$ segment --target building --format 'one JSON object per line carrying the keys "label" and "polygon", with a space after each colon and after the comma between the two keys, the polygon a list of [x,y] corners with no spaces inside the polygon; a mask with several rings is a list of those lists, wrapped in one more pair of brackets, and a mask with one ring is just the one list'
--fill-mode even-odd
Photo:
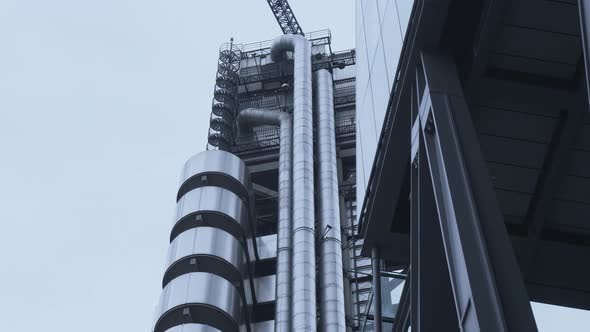
{"label": "building", "polygon": [[207,149],[186,162],[178,192],[177,217],[171,231],[169,256],[163,280],[163,290],[154,319],[154,332],[235,331],[306,331],[320,329],[328,331],[359,330],[371,315],[366,304],[370,298],[371,260],[360,256],[361,244],[356,226],[356,209],[355,50],[332,51],[330,30],[309,33],[305,36],[285,35],[274,40],[242,45],[231,42],[221,46],[213,100]]}
{"label": "building", "polygon": [[[359,221],[360,234],[363,240],[362,254],[386,263],[374,266],[373,275],[387,276],[389,266],[408,275],[394,319],[393,331],[434,331],[537,331],[530,301],[590,310],[590,270],[586,263],[590,254],[590,121],[588,98],[588,5],[583,1],[513,1],[415,0],[410,15],[395,16],[381,11],[397,1],[369,1],[357,1],[357,146]],[[386,306],[378,299],[373,301],[375,318],[386,330]],[[383,278],[374,278],[372,293],[388,297],[391,290],[383,288]],[[404,36],[401,51],[387,51],[387,44],[399,39],[399,28]],[[373,119],[361,117],[361,110],[375,109]],[[371,126],[377,127],[377,141],[373,140]],[[397,27],[388,20],[400,22]]]}
{"label": "building", "polygon": [[586,9],[575,0],[550,1],[384,0],[356,0],[356,50],[332,52],[330,31],[281,36],[275,40],[239,46],[232,41],[221,47],[206,151],[186,163],[178,195],[178,214],[171,233],[171,249],[154,326],[154,332],[235,331],[404,331],[409,330],[536,331],[530,300],[590,310],[590,270],[585,263],[590,252],[590,117],[588,113],[587,54]]}

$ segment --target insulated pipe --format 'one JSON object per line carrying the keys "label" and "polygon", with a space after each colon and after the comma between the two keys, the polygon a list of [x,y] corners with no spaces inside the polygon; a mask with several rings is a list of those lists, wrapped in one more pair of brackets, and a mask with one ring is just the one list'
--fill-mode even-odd
{"label": "insulated pipe", "polygon": [[282,35],[274,40],[271,47],[271,58],[275,62],[285,58],[287,52],[293,52],[294,62],[294,77],[293,146],[293,227],[292,286],[294,291],[292,298],[292,331],[316,331],[316,297],[314,217],[314,191],[313,138],[312,87],[311,64],[311,44],[305,37],[298,35]]}
{"label": "insulated pipe", "polygon": [[333,86],[332,75],[327,70],[323,69],[316,72],[314,78],[314,109],[316,113],[317,125],[317,142],[319,163],[317,175],[319,199],[319,247],[320,253],[319,257],[320,281],[320,324],[322,332],[333,332],[346,331],[343,274],[343,268],[341,238],[341,229],[336,151],[334,110],[333,101]]}
{"label": "insulated pipe", "polygon": [[253,126],[264,125],[280,126],[279,171],[278,207],[279,211],[277,239],[277,264],[275,298],[275,332],[290,332],[291,314],[291,266],[292,194],[292,124],[291,115],[285,112],[254,109],[247,109],[240,112],[237,119],[239,134],[250,133]]}

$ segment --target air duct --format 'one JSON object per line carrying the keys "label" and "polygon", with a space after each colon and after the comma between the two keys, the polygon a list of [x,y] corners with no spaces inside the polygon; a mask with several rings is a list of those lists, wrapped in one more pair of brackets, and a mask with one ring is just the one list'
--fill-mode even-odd
{"label": "air duct", "polygon": [[318,168],[319,220],[320,234],[319,244],[320,256],[319,268],[320,288],[320,320],[321,330],[325,332],[340,331],[346,331],[343,279],[341,239],[341,230],[339,200],[338,177],[336,161],[335,125],[333,99],[333,88],[332,75],[324,69],[316,72],[314,78],[314,108],[316,112],[317,126],[317,142],[319,163]]}
{"label": "air duct", "polygon": [[294,75],[293,100],[294,104],[293,119],[293,231],[292,286],[294,290],[292,298],[292,331],[316,331],[316,298],[314,218],[313,137],[312,88],[311,65],[311,44],[305,37],[298,35],[282,35],[274,40],[271,47],[271,59],[276,62],[286,57],[286,52],[293,52],[294,62]]}
{"label": "air duct", "polygon": [[279,186],[278,199],[279,215],[277,235],[277,264],[275,298],[275,332],[290,331],[291,315],[290,305],[291,297],[291,255],[292,205],[292,124],[291,115],[285,112],[254,109],[247,109],[240,112],[238,118],[238,128],[241,135],[251,132],[252,127],[262,125],[280,126],[279,177]]}

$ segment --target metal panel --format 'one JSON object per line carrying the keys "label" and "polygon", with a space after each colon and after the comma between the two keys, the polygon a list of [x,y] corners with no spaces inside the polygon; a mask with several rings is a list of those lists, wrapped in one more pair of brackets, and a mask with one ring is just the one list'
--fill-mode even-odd
{"label": "metal panel", "polygon": [[190,229],[178,235],[170,245],[168,254],[167,269],[164,275],[163,287],[172,279],[186,273],[201,271],[202,272],[208,272],[219,275],[232,282],[237,282],[243,280],[244,270],[245,254],[241,242],[233,236],[222,230],[210,227],[200,227]]}
{"label": "metal panel", "polygon": [[[277,234],[268,235],[256,238],[257,243],[259,257],[262,261],[262,259],[267,259],[276,257],[277,247],[277,237]],[[253,250],[252,245],[249,243],[250,252],[254,251]]]}
{"label": "metal panel", "polygon": [[237,331],[239,326],[241,313],[240,296],[237,289],[228,281],[223,278],[213,274],[200,272],[196,272],[183,275],[173,280],[163,289],[157,309],[157,313],[160,318],[156,324],[154,331],[159,332],[187,322],[206,324],[224,331]]}
{"label": "metal panel", "polygon": [[223,229],[237,238],[242,238],[247,234],[248,226],[248,211],[246,206],[242,200],[234,193],[226,189],[218,187],[201,187],[190,191],[179,200],[176,211],[176,222],[173,228],[171,236],[171,241],[182,232],[187,229],[202,226],[209,226]]}
{"label": "metal panel", "polygon": [[499,52],[517,56],[530,57],[541,60],[550,61],[574,65],[578,62],[582,49],[579,37],[575,36],[557,34],[549,32],[504,25],[500,30],[495,49]]}
{"label": "metal panel", "polygon": [[250,175],[246,165],[241,159],[231,153],[219,150],[208,150],[200,153],[192,157],[185,163],[180,181],[180,187],[177,199],[178,200],[185,194],[191,190],[203,186],[218,186],[230,190],[246,201],[248,197],[248,189],[250,186]]}
{"label": "metal panel", "polygon": [[[270,275],[268,276],[254,278],[254,287],[258,303],[269,302],[275,302],[276,275]],[[250,293],[250,285],[246,285],[246,293]]]}
{"label": "metal panel", "polygon": [[506,12],[505,23],[512,25],[516,25],[526,27],[533,29],[541,30],[570,35],[580,35],[580,27],[576,5],[567,4],[560,1],[519,0],[517,1],[510,1],[510,7]]}

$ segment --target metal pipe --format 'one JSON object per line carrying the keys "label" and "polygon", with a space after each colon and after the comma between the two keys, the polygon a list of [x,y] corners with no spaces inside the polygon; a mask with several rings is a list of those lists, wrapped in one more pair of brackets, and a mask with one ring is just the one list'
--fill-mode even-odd
{"label": "metal pipe", "polygon": [[371,252],[372,256],[372,286],[373,298],[372,303],[374,307],[374,332],[382,332],[382,309],[381,292],[381,288],[380,253],[379,248],[373,247]]}
{"label": "metal pipe", "polygon": [[318,172],[317,177],[319,198],[318,202],[319,216],[319,229],[321,236],[319,240],[320,298],[320,321],[321,331],[328,332],[338,332],[346,330],[345,313],[341,239],[341,225],[339,203],[338,175],[337,171],[334,110],[333,101],[333,85],[332,76],[329,71],[323,69],[316,72],[314,78],[314,106],[317,122]]}
{"label": "metal pipe", "polygon": [[277,237],[277,265],[275,295],[275,331],[290,331],[291,323],[291,247],[292,213],[292,142],[292,120],[290,114],[278,111],[254,109],[241,110],[237,119],[239,134],[249,133],[254,125],[271,125],[280,127],[279,169],[278,207],[279,211]]}
{"label": "metal pipe", "polygon": [[312,106],[311,44],[305,37],[297,35],[282,35],[274,40],[271,47],[271,57],[274,62],[285,58],[286,52],[293,52],[294,60],[294,90],[293,133],[293,242],[292,271],[292,286],[294,290],[292,298],[292,331],[316,331],[316,297],[314,217],[313,119]]}
{"label": "metal pipe", "polygon": [[[345,232],[343,236],[341,232],[342,241],[344,241],[344,245],[342,245],[343,276],[344,290],[345,316],[346,332],[352,332],[354,327],[353,320],[353,311],[352,306],[353,302],[352,297],[352,292],[350,276],[351,266],[351,260],[350,253],[348,231],[351,227],[352,220],[348,218],[346,208],[346,203],[343,191],[339,191],[339,199],[340,215],[342,227],[341,229]],[[343,175],[342,157],[337,159],[338,179],[338,183],[340,184],[344,182]]]}

